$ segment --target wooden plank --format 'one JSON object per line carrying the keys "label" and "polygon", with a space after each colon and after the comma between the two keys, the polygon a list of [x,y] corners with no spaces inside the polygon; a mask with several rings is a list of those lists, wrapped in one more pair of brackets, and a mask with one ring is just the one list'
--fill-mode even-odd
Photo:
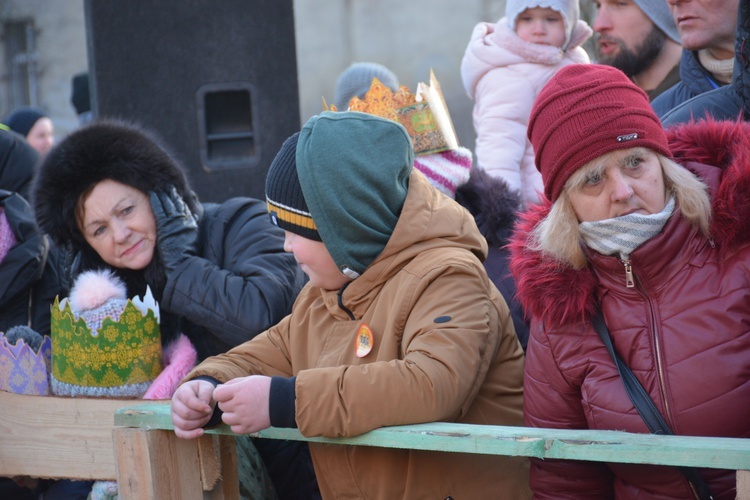
{"label": "wooden plank", "polygon": [[[203,495],[205,500],[233,500],[239,498],[239,483],[237,453],[235,439],[233,436],[220,435],[213,435],[211,444],[219,449],[220,473],[217,482],[212,489]],[[204,483],[204,491],[207,491],[206,485]]]}
{"label": "wooden plank", "polygon": [[198,446],[200,470],[203,491],[212,491],[221,478],[221,448],[219,442],[221,436],[213,435],[204,436],[198,442]]}
{"label": "wooden plank", "polygon": [[[111,480],[116,477],[114,454],[112,443],[112,430],[114,426],[114,414],[117,409],[133,405],[135,400],[121,400],[17,395],[0,390],[0,475],[82,479],[98,479]],[[137,401],[147,408],[150,404],[163,406],[164,402],[149,402]]]}
{"label": "wooden plank", "polygon": [[173,432],[158,430],[144,430],[128,428],[121,428],[114,431],[114,442],[116,450],[118,474],[118,495],[123,500],[155,500],[167,498],[177,498],[187,500],[203,500],[198,447],[200,440],[185,441],[178,438]]}
{"label": "wooden plank", "polygon": [[736,500],[750,500],[750,471],[742,470],[737,472],[737,483]]}
{"label": "wooden plank", "polygon": [[[280,429],[270,428],[253,435],[261,437],[341,444],[458,452],[609,462],[690,466],[739,470],[750,470],[750,439],[716,438],[685,436],[661,436],[610,431],[541,429],[521,427],[488,426],[448,423],[429,423],[377,429],[359,436],[344,438],[303,437],[297,429]],[[173,430],[168,405],[150,407],[135,406],[117,411],[115,417],[117,425]],[[207,432],[216,434],[233,435],[227,426],[222,425]]]}

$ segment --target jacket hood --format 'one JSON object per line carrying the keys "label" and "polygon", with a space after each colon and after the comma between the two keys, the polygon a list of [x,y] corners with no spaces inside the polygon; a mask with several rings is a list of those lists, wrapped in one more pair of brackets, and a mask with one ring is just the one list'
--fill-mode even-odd
{"label": "jacket hood", "polygon": [[[666,132],[675,161],[689,168],[696,163],[718,167],[721,171],[718,186],[711,186],[712,206],[711,236],[718,245],[730,247],[750,241],[750,124],[743,122],[720,122],[709,120],[672,127]],[[511,271],[516,281],[517,295],[527,315],[538,318],[551,327],[587,321],[593,312],[597,299],[595,293],[597,282],[592,269],[576,270],[536,251],[526,250],[526,241],[533,230],[549,212],[552,203],[546,201],[522,214],[516,226],[509,246],[511,254]]]}
{"label": "jacket hood", "polygon": [[13,132],[0,129],[0,189],[13,192],[17,192],[23,197],[28,199],[34,168],[39,160],[39,154],[19,135]]}
{"label": "jacket hood", "polygon": [[472,33],[461,63],[461,73],[466,93],[470,98],[474,99],[476,86],[484,75],[493,69],[510,65],[531,63],[536,64],[555,65],[560,63],[565,56],[570,57],[574,62],[583,63],[589,62],[588,56],[580,45],[592,35],[593,31],[584,21],[579,21],[573,30],[568,48],[564,51],[557,47],[545,46],[524,41],[509,27],[505,17],[496,23],[483,22],[476,25]]}
{"label": "jacket hood", "polygon": [[167,149],[150,133],[134,124],[115,120],[102,120],[83,127],[73,132],[51,150],[42,162],[33,183],[31,197],[37,221],[41,229],[60,245],[70,241],[77,250],[88,248],[76,222],[76,207],[81,196],[102,180],[110,179],[133,187],[145,193],[165,189],[172,184],[194,213],[200,213],[198,201],[190,190],[185,173]]}
{"label": "jacket hood", "polygon": [[[486,258],[488,248],[486,240],[481,235],[471,214],[457,203],[431,186],[423,174],[415,170],[410,175],[408,193],[400,216],[393,233],[383,251],[361,276],[351,282],[346,288],[343,294],[343,303],[356,317],[360,317],[372,299],[389,279],[422,253],[441,248],[447,249],[452,248],[470,251],[480,262]],[[332,311],[338,308],[335,298],[328,306]],[[335,296],[336,291],[328,295]],[[436,265],[443,265],[437,261]]]}

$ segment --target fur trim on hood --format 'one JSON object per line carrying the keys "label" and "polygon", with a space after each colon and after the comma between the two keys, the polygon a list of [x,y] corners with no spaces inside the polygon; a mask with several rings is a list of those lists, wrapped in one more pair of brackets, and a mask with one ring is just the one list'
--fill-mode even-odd
{"label": "fur trim on hood", "polygon": [[109,179],[131,186],[147,194],[152,191],[165,189],[173,184],[193,212],[199,214],[201,209],[195,196],[190,190],[186,176],[183,170],[167,149],[154,135],[132,123],[115,120],[102,120],[80,128],[72,133],[52,149],[43,161],[34,180],[31,196],[36,218],[40,228],[59,244],[71,242],[78,251],[88,247],[77,225],[76,207],[82,195],[89,192],[100,181]]}
{"label": "fur trim on hood", "polygon": [[[688,167],[691,161],[722,168],[720,185],[711,190],[713,213],[711,225],[711,236],[719,246],[735,246],[750,241],[750,123],[706,120],[674,127],[666,132],[675,161]],[[518,297],[527,315],[538,318],[551,327],[588,321],[592,314],[596,303],[596,279],[591,269],[575,270],[544,255],[526,249],[526,241],[532,230],[549,212],[551,204],[546,200],[542,205],[533,207],[520,216],[509,246],[511,253],[511,270],[516,282]]]}

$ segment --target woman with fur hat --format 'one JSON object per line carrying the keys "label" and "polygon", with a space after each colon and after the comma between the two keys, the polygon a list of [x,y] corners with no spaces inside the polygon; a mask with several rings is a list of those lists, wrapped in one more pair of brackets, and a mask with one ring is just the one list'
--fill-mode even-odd
{"label": "woman with fur hat", "polygon": [[561,68],[570,64],[591,62],[581,45],[593,34],[591,28],[579,18],[579,0],[508,0],[504,17],[495,23],[481,22],[475,26],[461,63],[461,77],[468,96],[474,100],[473,120],[476,137],[475,153],[478,165],[492,176],[505,179],[511,188],[520,192],[524,208],[539,201],[539,193],[543,189],[541,177],[534,167],[533,149],[526,139],[526,130],[532,105],[544,84]]}
{"label": "woman with fur hat", "polygon": [[[573,65],[558,72],[543,89],[532,110],[528,136],[536,152],[536,164],[543,177],[546,200],[523,215],[511,242],[511,265],[523,307],[532,319],[525,369],[525,422],[533,427],[622,430],[647,434],[650,429],[633,404],[618,371],[613,353],[630,368],[673,433],[683,435],[746,437],[750,430],[750,264],[750,125],[734,122],[699,122],[664,131],[644,92],[617,69],[602,65]],[[531,482],[536,498],[699,498],[707,498],[700,481],[674,468],[642,465],[533,460]],[[735,498],[735,472],[717,469],[695,470],[715,499]],[[611,338],[612,352],[604,344]]]}
{"label": "woman with fur hat", "polygon": [[225,351],[251,338],[279,321],[287,314],[304,281],[304,276],[292,256],[283,251],[284,232],[270,224],[264,202],[249,198],[232,198],[220,204],[201,204],[191,190],[184,171],[168,150],[153,135],[133,124],[105,119],[79,128],[53,148],[41,164],[32,188],[33,205],[39,226],[53,241],[70,249],[70,278],[87,269],[110,269],[126,283],[128,296],[143,295],[148,284],[160,306],[162,342],[166,344],[183,332],[196,347],[199,360]]}
{"label": "woman with fur hat", "polygon": [[287,314],[302,284],[302,274],[292,257],[283,252],[283,233],[268,223],[264,205],[258,200],[237,197],[220,204],[201,204],[190,188],[185,174],[172,155],[149,134],[133,125],[114,121],[100,121],[75,131],[61,142],[42,163],[34,182],[32,197],[37,220],[41,229],[60,245],[69,245],[77,255],[75,272],[109,266],[127,283],[129,296],[144,294],[146,284],[150,286],[163,311],[162,332],[171,337],[180,332],[185,333],[197,347],[201,359],[225,351],[271,326]]}

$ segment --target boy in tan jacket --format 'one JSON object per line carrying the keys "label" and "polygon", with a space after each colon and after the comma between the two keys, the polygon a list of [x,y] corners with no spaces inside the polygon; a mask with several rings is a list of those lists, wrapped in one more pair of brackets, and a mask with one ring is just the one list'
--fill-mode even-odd
{"label": "boy in tan jacket", "polygon": [[[271,329],[227,353],[206,360],[189,375],[172,399],[172,417],[178,437],[193,438],[202,435],[204,427],[221,420],[237,433],[250,433],[269,427],[297,427],[304,436],[353,436],[384,426],[440,421],[501,425],[522,425],[523,356],[507,307],[481,265],[488,248],[470,213],[432,187],[421,173],[413,169],[412,145],[406,130],[396,122],[357,112],[325,112],[310,119],[300,132],[287,139],[271,166],[266,180],[266,194],[271,221],[286,231],[285,250],[291,252],[310,279],[296,300],[291,314]],[[527,460],[522,458],[310,443],[310,449],[323,498],[529,498]]]}

